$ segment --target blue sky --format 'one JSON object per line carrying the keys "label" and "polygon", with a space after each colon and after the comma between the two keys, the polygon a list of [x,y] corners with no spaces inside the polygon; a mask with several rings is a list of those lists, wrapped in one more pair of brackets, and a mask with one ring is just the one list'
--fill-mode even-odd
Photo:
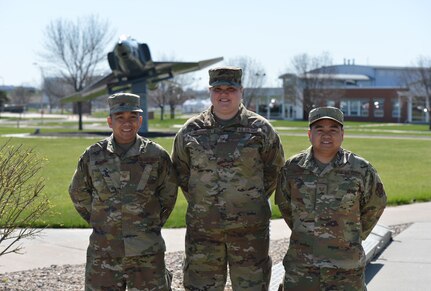
{"label": "blue sky", "polygon": [[[227,60],[241,56],[248,56],[261,63],[267,73],[267,86],[276,86],[280,84],[278,76],[287,72],[293,56],[304,53],[314,56],[326,51],[330,54],[335,64],[342,64],[345,59],[354,59],[356,65],[410,66],[420,55],[431,57],[431,16],[431,0],[367,0],[357,1],[335,0],[267,0],[263,1],[251,0],[156,0],[85,0],[62,1],[54,0],[0,0],[0,85],[30,85],[37,86],[40,82],[40,70],[33,63],[38,62],[37,52],[41,51],[45,28],[51,21],[60,18],[74,21],[79,17],[95,15],[110,22],[117,35],[112,41],[112,47],[121,34],[131,35],[140,42],[148,43],[154,60],[169,56],[181,61],[195,61],[222,56]],[[204,69],[195,76],[202,79],[198,86],[205,87],[208,70]],[[103,66],[109,67],[107,61]]]}

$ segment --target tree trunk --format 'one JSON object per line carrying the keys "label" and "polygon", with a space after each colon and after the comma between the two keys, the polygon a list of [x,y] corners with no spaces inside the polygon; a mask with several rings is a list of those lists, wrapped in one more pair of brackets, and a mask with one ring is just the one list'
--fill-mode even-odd
{"label": "tree trunk", "polygon": [[175,119],[175,106],[170,106],[170,119]]}
{"label": "tree trunk", "polygon": [[79,130],[81,131],[83,130],[82,115],[82,102],[77,102],[77,106],[79,119]]}
{"label": "tree trunk", "polygon": [[161,112],[160,120],[164,120],[164,106],[160,106]]}

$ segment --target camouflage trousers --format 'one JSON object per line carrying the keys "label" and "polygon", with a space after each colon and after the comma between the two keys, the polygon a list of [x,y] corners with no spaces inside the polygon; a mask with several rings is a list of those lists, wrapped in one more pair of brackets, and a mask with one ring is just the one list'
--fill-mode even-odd
{"label": "camouflage trousers", "polygon": [[198,291],[208,290],[215,291],[223,291],[227,280],[227,265],[229,265],[229,273],[233,290],[239,290],[258,291],[267,290],[270,282],[272,261],[268,255],[269,247],[269,227],[265,227],[246,229],[224,230],[216,230],[212,229],[208,232],[198,231],[187,229],[186,236],[186,256],[184,264],[184,284],[185,290]]}
{"label": "camouflage trousers", "polygon": [[102,290],[116,291],[117,290],[127,290],[131,291],[146,290],[171,290],[170,287],[172,276],[169,271],[165,269],[164,253],[158,253],[149,255],[130,257],[117,258],[101,257],[103,258],[87,256],[87,260],[85,274],[85,290],[89,291]]}
{"label": "camouflage trousers", "polygon": [[347,270],[332,268],[322,268],[307,266],[300,266],[284,262],[285,269],[286,271],[284,279],[284,290],[287,291],[362,291],[366,290],[364,268],[362,268]]}

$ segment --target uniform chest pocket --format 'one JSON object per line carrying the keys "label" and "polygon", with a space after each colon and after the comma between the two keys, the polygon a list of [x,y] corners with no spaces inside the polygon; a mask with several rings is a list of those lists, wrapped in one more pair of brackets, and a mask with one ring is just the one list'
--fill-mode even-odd
{"label": "uniform chest pocket", "polygon": [[219,159],[225,159],[233,161],[235,165],[236,164],[248,166],[254,166],[259,165],[261,160],[260,155],[261,150],[263,142],[262,138],[259,134],[255,134],[246,132],[234,132],[225,136],[228,136],[217,143],[217,154],[216,154]]}
{"label": "uniform chest pocket", "polygon": [[363,192],[364,187],[362,178],[358,175],[354,173],[350,172],[348,173],[343,173],[338,175],[337,183],[335,183],[335,188],[333,192],[334,200],[331,204],[331,208],[336,209],[343,211],[348,212],[355,208],[359,207],[360,199]]}
{"label": "uniform chest pocket", "polygon": [[190,164],[193,170],[194,169],[206,169],[209,165],[211,161],[215,161],[217,159],[216,158],[213,152],[209,146],[210,145],[205,145],[201,144],[198,140],[194,140],[187,143],[187,148],[190,154]]}
{"label": "uniform chest pocket", "polygon": [[302,176],[298,173],[293,173],[287,176],[287,180],[289,185],[291,198],[292,208],[298,211],[305,209],[309,211],[313,211],[315,207],[316,199],[316,184],[313,177],[308,175]]}
{"label": "uniform chest pocket", "polygon": [[94,189],[92,195],[93,199],[93,204],[104,203],[109,200],[116,196],[117,189],[113,181],[112,181],[110,173],[106,170],[105,172],[103,168],[97,167],[90,168],[91,174],[91,178],[93,183]]}
{"label": "uniform chest pocket", "polygon": [[241,149],[241,158],[245,163],[249,163],[251,162],[260,164],[261,162],[261,158],[260,154],[262,150],[263,142],[262,137],[259,135],[251,135],[248,140],[245,141]]}
{"label": "uniform chest pocket", "polygon": [[96,161],[91,163],[90,168],[90,173],[92,178],[92,182],[95,189],[93,193],[93,199],[98,200],[105,201],[112,197],[117,191],[120,186],[120,172],[117,170],[112,170],[118,167],[113,160],[110,160],[102,162]]}

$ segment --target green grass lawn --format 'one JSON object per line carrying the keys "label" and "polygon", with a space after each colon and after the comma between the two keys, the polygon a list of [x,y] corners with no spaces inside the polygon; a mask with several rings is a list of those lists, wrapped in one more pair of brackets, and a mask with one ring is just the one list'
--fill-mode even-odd
{"label": "green grass lawn", "polygon": [[[423,201],[431,201],[431,185],[429,181],[431,157],[431,140],[419,138],[431,136],[427,125],[384,125],[360,123],[346,124],[346,136],[343,147],[352,151],[369,160],[378,171],[383,181],[388,197],[388,204],[395,205]],[[40,174],[45,178],[46,184],[44,191],[48,196],[53,206],[51,212],[38,222],[38,226],[61,227],[86,227],[87,225],[79,216],[73,207],[67,190],[79,157],[87,147],[101,138],[57,138],[53,139],[37,138],[21,138],[15,137],[10,141],[14,144],[22,144],[26,147],[33,147],[37,153],[48,159]],[[306,134],[307,122],[277,121],[272,124],[277,127],[292,127],[297,128],[292,135],[290,130],[279,130],[284,148],[286,158],[308,147],[309,143]],[[178,199],[174,210],[165,227],[184,227],[185,223],[186,202],[180,190]],[[172,131],[176,126],[183,123],[185,119],[178,120],[150,121],[150,131],[168,130]],[[2,127],[0,123],[0,135],[14,133],[32,133],[34,129],[24,128]],[[172,147],[173,137],[152,139],[160,144],[170,153]],[[362,136],[368,132],[357,129],[373,128],[373,135],[378,134],[379,129],[385,138],[366,138]],[[280,214],[277,208],[273,206],[273,218],[279,218]],[[4,143],[9,137],[0,136],[0,144]],[[387,135],[390,130],[396,131],[393,138]],[[409,139],[403,139],[398,136],[414,136]],[[357,133],[361,137],[354,137]]]}

